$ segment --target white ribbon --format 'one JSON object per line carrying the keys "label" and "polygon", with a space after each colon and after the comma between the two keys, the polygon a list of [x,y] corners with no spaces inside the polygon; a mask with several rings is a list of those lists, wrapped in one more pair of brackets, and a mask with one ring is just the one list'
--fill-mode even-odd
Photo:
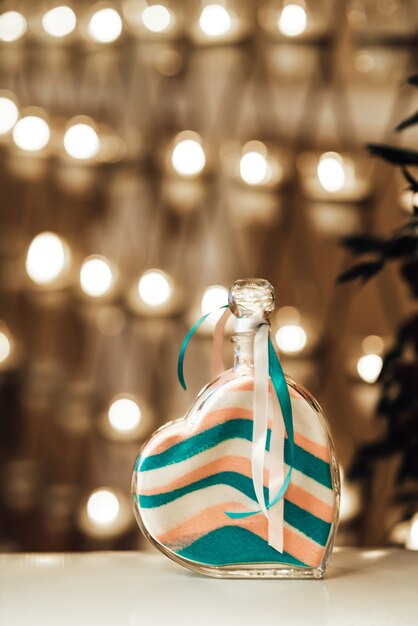
{"label": "white ribbon", "polygon": [[[273,501],[274,495],[278,493],[284,481],[284,424],[279,403],[275,393],[269,393],[269,360],[268,353],[269,323],[260,315],[254,315],[249,317],[236,319],[235,328],[237,333],[255,331],[254,344],[254,383],[253,406],[253,432],[251,456],[252,475],[255,494],[262,513],[268,519],[268,542],[277,552],[283,553],[283,542],[284,508],[283,497],[269,509],[264,496],[264,471],[268,466],[269,480],[268,485],[269,501]],[[215,331],[214,346],[218,356],[214,357],[213,361],[219,370],[220,340],[229,312],[228,308],[219,321]],[[269,415],[272,415],[269,462],[266,466],[266,445]]]}

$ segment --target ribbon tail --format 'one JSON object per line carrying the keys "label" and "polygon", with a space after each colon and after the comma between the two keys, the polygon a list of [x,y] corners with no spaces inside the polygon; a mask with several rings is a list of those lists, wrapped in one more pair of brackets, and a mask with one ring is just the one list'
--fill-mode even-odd
{"label": "ribbon tail", "polygon": [[[270,394],[272,422],[269,461],[269,499],[274,497],[272,495],[277,493],[284,482],[284,444],[285,430],[280,408],[276,394]],[[268,530],[268,543],[279,552],[283,552],[284,507],[284,501],[282,497],[274,506],[268,505],[268,515],[269,519]]]}
{"label": "ribbon tail", "polygon": [[288,463],[289,469],[285,479],[279,491],[273,499],[269,501],[268,507],[269,509],[282,499],[285,494],[290,483],[294,462],[294,434],[292,412],[290,397],[285,377],[279,361],[270,338],[269,339],[269,372],[280,406],[283,418],[284,425],[286,429],[288,441]]}
{"label": "ribbon tail", "polygon": [[254,385],[253,408],[253,433],[251,453],[251,463],[254,488],[256,497],[262,511],[268,518],[268,513],[264,495],[264,477],[265,451],[268,427],[269,397],[268,352],[267,346],[269,330],[268,324],[263,324],[257,329],[254,340]]}
{"label": "ribbon tail", "polygon": [[[186,385],[184,377],[184,363],[185,353],[189,342],[196,331],[199,327],[207,318],[214,311],[212,311],[200,317],[187,334],[182,343],[178,358],[177,371],[179,381],[184,390],[186,390]],[[221,309],[228,308],[228,304],[218,307]]]}
{"label": "ribbon tail", "polygon": [[226,308],[217,323],[215,327],[213,342],[212,347],[212,374],[215,379],[218,375],[225,370],[222,354],[222,349],[224,334],[225,327],[227,322],[229,318],[232,314],[229,308]]}

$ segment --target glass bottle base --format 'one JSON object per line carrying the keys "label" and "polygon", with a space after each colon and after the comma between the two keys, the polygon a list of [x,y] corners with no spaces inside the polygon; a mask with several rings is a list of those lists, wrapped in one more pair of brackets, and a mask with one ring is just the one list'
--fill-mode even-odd
{"label": "glass bottle base", "polygon": [[232,566],[212,567],[208,568],[199,566],[194,567],[189,564],[182,563],[187,567],[192,570],[214,578],[245,579],[320,579],[324,577],[324,569],[320,568],[308,568],[288,567],[284,566],[279,568],[276,564],[269,565],[265,564],[259,568],[255,565],[241,566]]}

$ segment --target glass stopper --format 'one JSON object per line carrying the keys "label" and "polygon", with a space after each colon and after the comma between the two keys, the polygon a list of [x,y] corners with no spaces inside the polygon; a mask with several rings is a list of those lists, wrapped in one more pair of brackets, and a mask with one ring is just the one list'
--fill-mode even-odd
{"label": "glass stopper", "polygon": [[263,279],[254,278],[252,279],[241,279],[234,282],[230,288],[228,298],[229,307],[234,315],[239,318],[261,314],[266,320],[274,309],[275,299],[275,294],[273,286],[267,280]]}

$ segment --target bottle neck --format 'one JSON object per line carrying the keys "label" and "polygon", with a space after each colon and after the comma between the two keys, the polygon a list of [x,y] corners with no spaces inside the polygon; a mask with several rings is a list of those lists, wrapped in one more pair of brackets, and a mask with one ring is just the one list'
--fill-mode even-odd
{"label": "bottle neck", "polygon": [[235,372],[252,371],[254,366],[254,338],[255,332],[251,330],[250,332],[240,333],[233,336],[232,339],[235,349],[234,354],[234,363],[233,368]]}

